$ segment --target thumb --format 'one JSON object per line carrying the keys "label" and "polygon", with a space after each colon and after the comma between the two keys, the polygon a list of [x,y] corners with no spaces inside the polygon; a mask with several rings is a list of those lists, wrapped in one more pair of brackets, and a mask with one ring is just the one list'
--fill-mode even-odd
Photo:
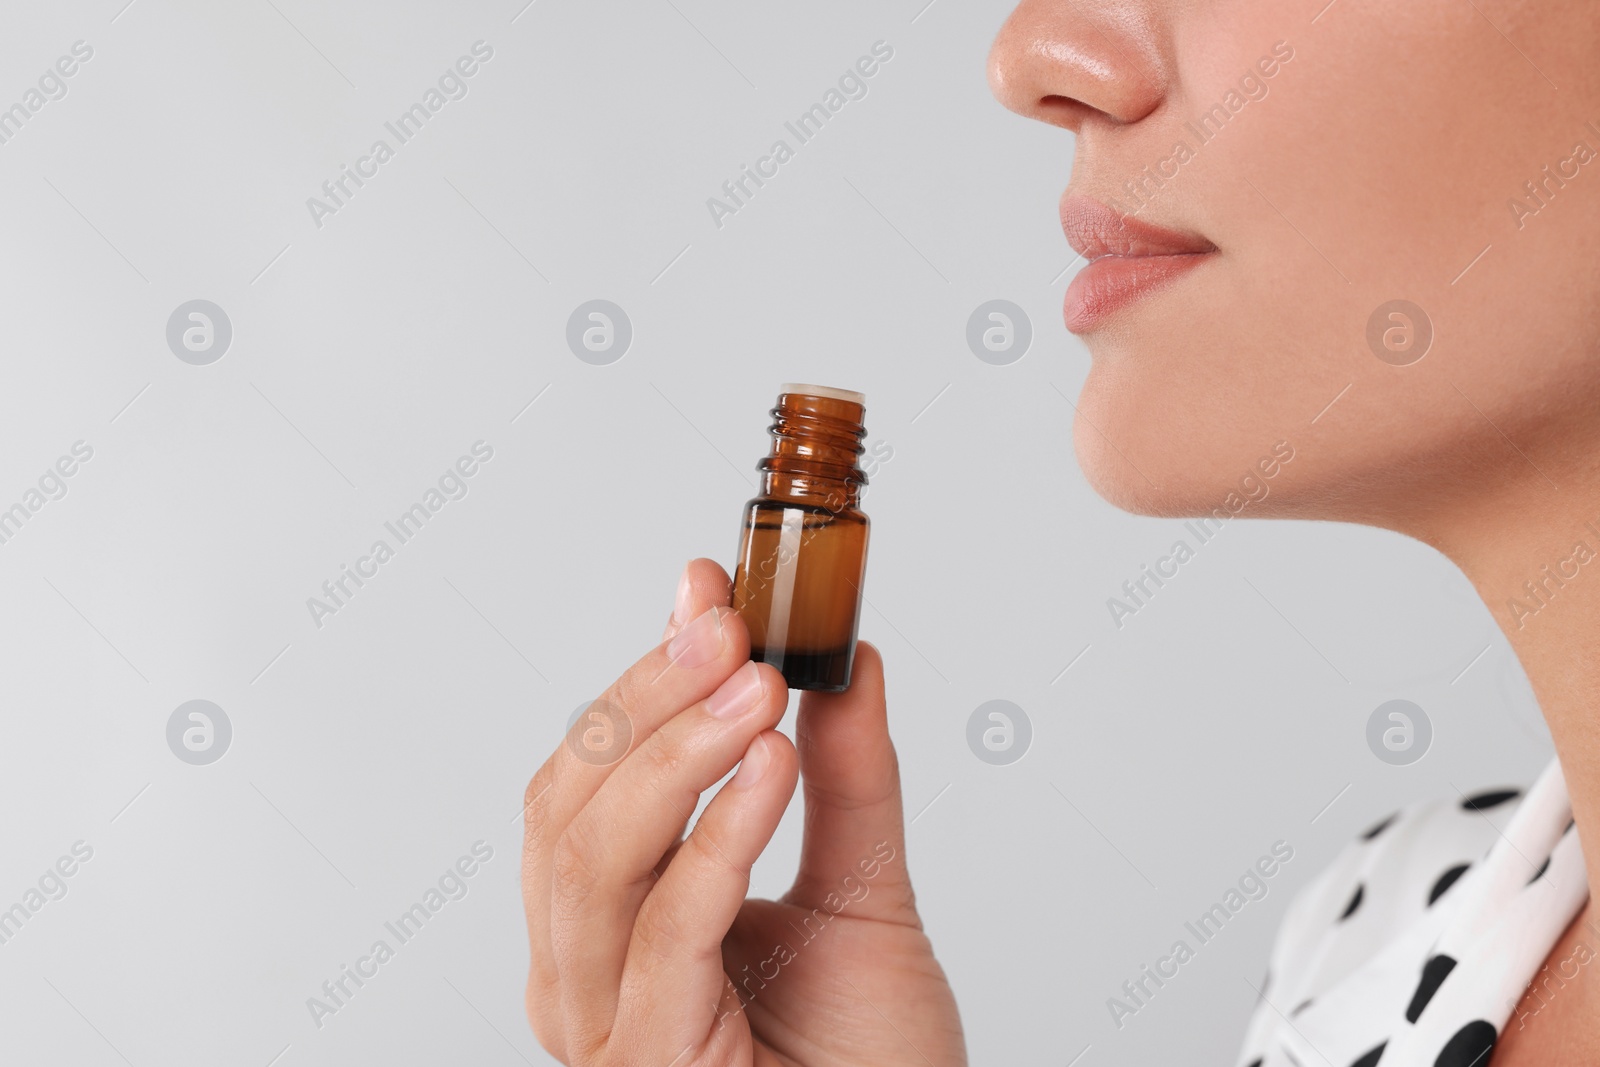
{"label": "thumb", "polygon": [[804,833],[798,875],[784,902],[804,907],[822,907],[831,894],[834,912],[845,899],[853,917],[899,922],[920,927],[905,861],[904,820],[897,757],[888,733],[882,659],[872,644],[858,642],[850,687],[842,693],[804,692],[799,705],[796,734],[805,807]]}

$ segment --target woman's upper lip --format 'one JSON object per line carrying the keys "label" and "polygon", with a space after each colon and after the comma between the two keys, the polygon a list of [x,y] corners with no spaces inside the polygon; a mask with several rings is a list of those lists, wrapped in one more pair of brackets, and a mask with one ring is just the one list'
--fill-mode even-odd
{"label": "woman's upper lip", "polygon": [[1060,219],[1069,244],[1090,262],[1105,256],[1144,257],[1171,255],[1199,254],[1218,251],[1214,244],[1200,235],[1167,229],[1116,211],[1094,199],[1078,195],[1066,195],[1060,203]]}

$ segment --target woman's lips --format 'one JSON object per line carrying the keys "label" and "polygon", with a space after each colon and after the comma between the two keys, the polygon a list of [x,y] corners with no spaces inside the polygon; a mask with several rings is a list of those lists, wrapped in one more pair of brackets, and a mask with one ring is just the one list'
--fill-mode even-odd
{"label": "woman's lips", "polygon": [[1107,255],[1093,261],[1076,275],[1066,291],[1063,311],[1066,327],[1075,334],[1087,333],[1117,311],[1164,285],[1200,263],[1209,253],[1187,253],[1140,256]]}
{"label": "woman's lips", "polygon": [[1217,251],[1216,246],[1201,236],[1166,229],[1117,212],[1093,199],[1070,195],[1062,200],[1060,215],[1063,229],[1071,246],[1090,262],[1076,275],[1066,292],[1063,311],[1066,327],[1076,335],[1089,332],[1119,310],[1177,278]]}

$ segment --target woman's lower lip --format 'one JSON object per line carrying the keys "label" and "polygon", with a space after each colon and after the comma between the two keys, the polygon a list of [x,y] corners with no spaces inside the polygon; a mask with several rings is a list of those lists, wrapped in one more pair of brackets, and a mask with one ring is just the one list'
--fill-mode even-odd
{"label": "woman's lower lip", "polygon": [[1105,256],[1094,261],[1076,275],[1066,291],[1063,311],[1066,327],[1075,334],[1088,332],[1116,312],[1165,285],[1202,262],[1211,252],[1148,256]]}

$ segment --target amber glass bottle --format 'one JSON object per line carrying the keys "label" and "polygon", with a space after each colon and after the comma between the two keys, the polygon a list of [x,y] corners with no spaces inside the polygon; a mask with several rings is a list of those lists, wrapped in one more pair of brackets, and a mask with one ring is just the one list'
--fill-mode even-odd
{"label": "amber glass bottle", "polygon": [[849,686],[867,554],[869,519],[859,508],[861,488],[868,480],[857,464],[863,450],[865,398],[859,393],[819,386],[784,384],[772,413],[770,454],[757,464],[764,477],[759,495],[746,504],[733,589],[733,607],[741,613],[751,635],[751,659],[778,667],[792,689],[839,692]]}

